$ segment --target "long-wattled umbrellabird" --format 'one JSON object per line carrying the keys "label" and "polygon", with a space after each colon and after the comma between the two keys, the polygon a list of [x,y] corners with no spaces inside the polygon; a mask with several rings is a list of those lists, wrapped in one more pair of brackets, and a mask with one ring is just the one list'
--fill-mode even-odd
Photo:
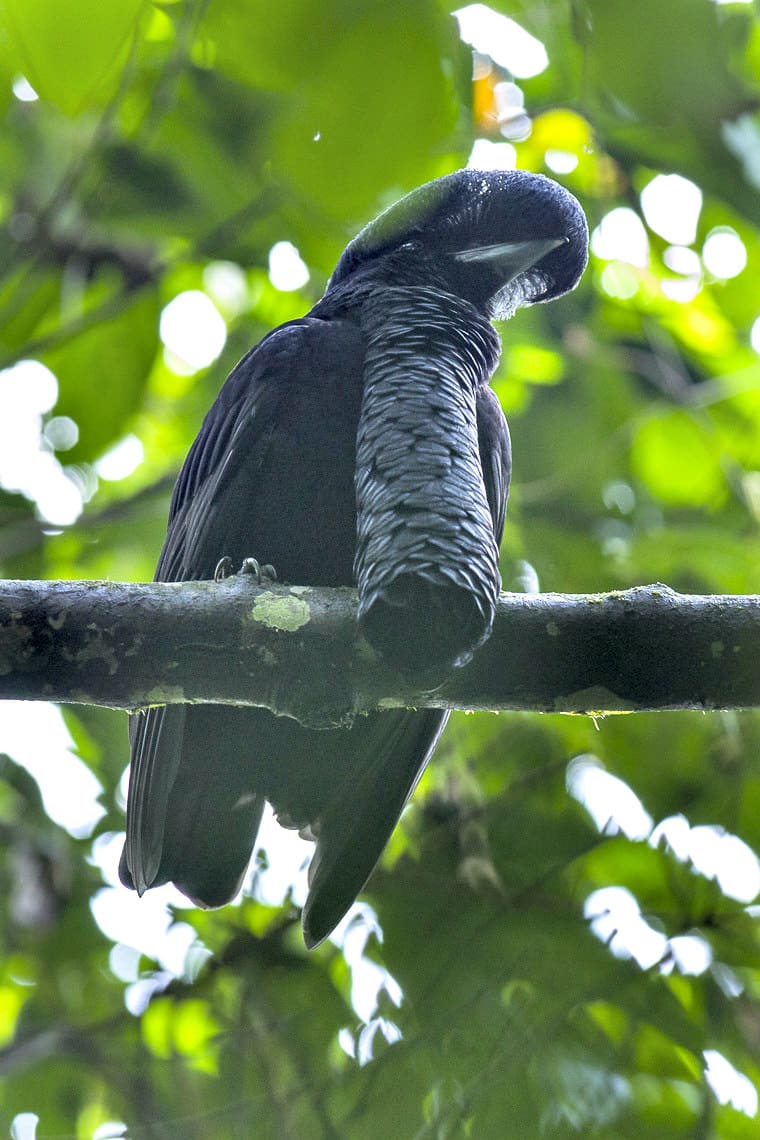
{"label": "long-wattled umbrellabird", "polygon": [[[500,584],[498,561],[511,469],[508,427],[489,382],[499,358],[500,342],[490,320],[508,317],[520,307],[553,299],[576,287],[587,260],[587,225],[574,196],[546,177],[523,172],[462,170],[421,187],[384,212],[347,245],[321,299],[307,316],[274,329],[236,365],[204,421],[173,490],[167,535],[155,576],[160,581],[210,579],[226,555],[238,567],[249,555],[272,564],[283,581],[321,586],[358,585],[360,623],[370,644],[403,674],[438,678],[467,661],[490,633]],[[313,948],[335,928],[370,875],[441,734],[447,712],[387,710],[356,718],[351,728],[317,731],[259,708],[172,705],[137,714],[130,721],[131,763],[122,881],[139,892],[170,881],[200,906],[221,906],[236,894],[245,875],[266,799],[285,822],[316,838],[303,921],[305,943]]]}

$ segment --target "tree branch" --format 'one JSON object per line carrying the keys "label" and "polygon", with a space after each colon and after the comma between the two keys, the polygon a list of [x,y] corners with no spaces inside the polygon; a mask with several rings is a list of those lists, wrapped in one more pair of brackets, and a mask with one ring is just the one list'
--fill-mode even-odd
{"label": "tree branch", "polygon": [[355,590],[256,585],[252,578],[234,577],[221,582],[135,584],[8,581],[0,584],[0,698],[88,703],[130,709],[161,703],[206,702],[259,705],[319,728],[348,723],[354,715],[379,707],[437,707],[601,713],[661,709],[708,709],[760,707],[760,596],[684,596],[660,585],[601,595],[501,595],[492,637],[468,667],[455,671],[436,692],[422,694],[381,662],[357,632]]}

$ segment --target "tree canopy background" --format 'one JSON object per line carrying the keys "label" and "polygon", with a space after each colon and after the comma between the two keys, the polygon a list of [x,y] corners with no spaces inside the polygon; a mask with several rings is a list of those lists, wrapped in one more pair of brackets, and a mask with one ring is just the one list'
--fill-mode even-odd
{"label": "tree canopy background", "polygon": [[[213,0],[3,1],[0,23],[0,557],[5,577],[149,580],[161,545],[172,480],[227,370],[271,326],[303,313],[317,298],[345,242],[385,205],[418,184],[468,163],[518,166],[555,175],[581,199],[594,232],[591,265],[579,290],[556,304],[523,312],[504,328],[504,355],[494,384],[511,423],[516,470],[501,564],[505,589],[598,591],[658,580],[690,592],[757,592],[760,572],[760,23],[754,5],[696,0],[510,0],[461,21],[433,0]],[[40,1137],[571,1137],[756,1137],[760,1062],[760,864],[760,720],[757,713],[667,714],[587,718],[517,714],[456,716],[342,940],[307,956],[276,839],[257,857],[241,904],[212,914],[116,892],[113,873],[123,817],[126,717],[98,708],[64,710],[73,750],[100,782],[99,822],[63,822],[59,803],[45,791],[47,710],[37,706],[14,736],[12,706],[0,713],[0,966],[0,1125],[22,1140]],[[139,916],[154,920],[147,953]]]}

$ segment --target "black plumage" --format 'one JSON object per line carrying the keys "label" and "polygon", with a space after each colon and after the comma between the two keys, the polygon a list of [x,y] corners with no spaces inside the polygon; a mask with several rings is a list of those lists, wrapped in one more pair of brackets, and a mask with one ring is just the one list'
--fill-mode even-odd
{"label": "black plumage", "polygon": [[[239,565],[248,555],[273,564],[283,581],[321,586],[358,584],[362,628],[370,642],[397,668],[431,684],[468,659],[490,632],[499,585],[498,558],[511,470],[508,427],[488,383],[498,361],[500,342],[490,322],[524,305],[553,299],[575,286],[586,264],[587,228],[576,199],[549,179],[521,172],[460,171],[418,189],[385,212],[346,247],[322,298],[307,317],[278,327],[245,356],[232,372],[208,414],[177,481],[156,580],[209,579],[222,555]],[[357,719],[352,728],[317,732],[263,710],[208,706],[172,706],[133,716],[130,725],[132,757],[122,880],[140,891],[170,880],[201,906],[218,906],[234,897],[245,874],[266,798],[286,823],[308,831],[317,841],[303,921],[306,943],[314,947],[337,925],[370,874],[443,729],[445,712],[389,710]]]}

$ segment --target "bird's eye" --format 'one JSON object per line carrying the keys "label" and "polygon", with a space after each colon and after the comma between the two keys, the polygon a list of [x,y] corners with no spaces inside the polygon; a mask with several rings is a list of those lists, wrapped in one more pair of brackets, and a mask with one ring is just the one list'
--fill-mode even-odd
{"label": "bird's eye", "polygon": [[422,248],[422,242],[418,240],[414,240],[403,243],[399,248],[399,251],[410,252],[414,252]]}

